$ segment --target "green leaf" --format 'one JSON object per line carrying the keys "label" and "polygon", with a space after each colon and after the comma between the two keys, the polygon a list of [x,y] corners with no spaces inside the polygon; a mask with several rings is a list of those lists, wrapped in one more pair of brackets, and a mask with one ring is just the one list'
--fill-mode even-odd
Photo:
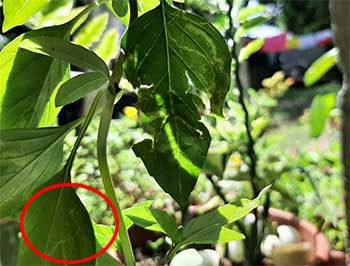
{"label": "green leaf", "polygon": [[248,7],[242,8],[239,10],[238,19],[239,22],[242,23],[246,22],[247,20],[252,18],[252,17],[256,16],[265,11],[266,11],[266,6],[262,5],[258,5],[253,7]]}
{"label": "green leaf", "polygon": [[118,32],[114,29],[109,29],[104,35],[101,40],[98,44],[95,50],[96,54],[102,58],[108,65],[109,61],[116,57],[118,51],[120,46],[119,41],[119,37]]}
{"label": "green leaf", "polygon": [[[92,221],[92,223],[95,234],[96,239],[100,246],[106,246],[111,239],[113,235],[114,231],[114,226],[110,226],[101,224],[96,224],[96,223]],[[112,243],[114,244],[110,247],[113,249],[117,249],[117,243]]]}
{"label": "green leaf", "polygon": [[101,90],[107,88],[108,84],[108,78],[103,74],[99,72],[88,72],[90,73],[81,74],[65,82],[60,88],[57,94],[56,99],[56,106],[62,106],[76,101],[84,97],[91,92],[95,90]]}
{"label": "green leaf", "polygon": [[146,229],[154,231],[163,233],[167,235],[171,238],[174,243],[177,243],[180,239],[179,231],[176,224],[175,220],[167,213],[163,211],[158,210],[145,207],[133,207],[129,209],[122,212],[127,217],[135,224]]}
{"label": "green leaf", "polygon": [[0,157],[0,218],[16,214],[34,192],[36,190],[57,173],[61,166],[63,158],[63,141],[68,132],[76,127],[80,121],[62,127],[52,128],[26,129],[9,129],[0,131],[0,148],[1,152]]}
{"label": "green leaf", "polygon": [[241,38],[251,31],[251,30],[255,28],[269,20],[271,17],[270,13],[265,15],[258,16],[251,18],[247,19],[237,30],[235,34],[234,39],[237,42],[239,42]]}
{"label": "green leaf", "polygon": [[317,137],[321,135],[324,129],[327,120],[332,109],[335,108],[336,102],[336,97],[335,93],[327,93],[329,94],[322,95],[318,95],[314,98],[311,106],[310,115],[311,136],[313,137]]}
{"label": "green leaf", "polygon": [[69,18],[71,12],[72,12],[74,2],[70,0],[50,0],[46,6],[40,10],[31,21],[35,26],[37,28],[41,28],[46,26],[50,26],[62,24],[68,21],[74,17],[76,16],[74,15],[73,17]]}
{"label": "green leaf", "polygon": [[80,67],[90,69],[94,71],[103,73],[109,78],[109,72],[108,68],[102,59],[98,57],[95,53],[79,45],[74,44],[68,41],[52,37],[36,37],[24,39],[20,45],[20,47],[28,50],[33,52],[49,56]]}
{"label": "green leaf", "polygon": [[310,86],[314,84],[318,81],[331,69],[337,64],[338,48],[334,48],[324,54],[313,63],[308,69],[305,73],[304,76],[303,81],[306,86]]}
{"label": "green leaf", "polygon": [[108,17],[108,13],[103,13],[99,15],[95,17],[94,17],[89,21],[77,32],[75,37],[74,40],[75,43],[85,47],[88,48],[92,46],[95,42],[99,41],[107,25],[109,16]]}
{"label": "green leaf", "polygon": [[2,31],[5,32],[10,29],[16,26],[24,24],[42,8],[50,1],[48,0],[4,0],[4,6],[3,4],[4,14],[4,22],[2,27]]}
{"label": "green leaf", "polygon": [[137,19],[130,27],[123,41],[126,52],[126,74],[129,80],[134,86],[139,88],[139,106],[144,114],[144,122],[148,130],[153,135],[153,140],[148,139],[135,145],[133,149],[137,156],[141,157],[149,172],[157,181],[165,192],[169,193],[183,209],[188,205],[188,198],[195,185],[198,176],[204,163],[210,142],[210,136],[207,129],[200,121],[200,117],[192,91],[200,95],[206,93],[210,99],[212,112],[221,113],[223,104],[230,84],[230,73],[231,57],[223,37],[211,24],[199,17],[171,7],[163,0],[159,6]]}
{"label": "green leaf", "polygon": [[124,46],[126,46],[127,64],[126,73],[129,80],[135,87],[146,86],[155,86],[154,90],[161,93],[173,92],[180,97],[185,97],[186,92],[193,91],[200,93],[207,93],[210,99],[212,112],[220,114],[230,85],[230,78],[231,56],[224,39],[218,31],[208,22],[200,17],[169,6],[164,0],[160,5],[155,9],[138,18],[130,27],[127,34],[124,38]]}
{"label": "green leaf", "polygon": [[[121,264],[107,252],[104,253],[96,259],[96,266],[121,266]],[[96,244],[96,252],[102,249],[102,248],[97,241]]]}
{"label": "green leaf", "polygon": [[113,9],[119,17],[123,17],[127,15],[128,11],[128,0],[109,0],[109,4],[111,5]]}
{"label": "green leaf", "polygon": [[21,42],[28,38],[35,38],[41,36],[50,36],[62,39],[68,38],[72,29],[79,19],[91,10],[95,5],[91,5],[78,14],[74,19],[67,23],[59,26],[55,26],[29,32],[18,37],[0,51],[0,128],[22,128],[42,126],[50,126],[56,122],[56,117],[59,110],[55,106],[54,101],[55,93],[61,82],[65,80],[69,72],[69,67],[67,63],[30,52],[20,47]]}
{"label": "green leaf", "polygon": [[[68,187],[66,188],[55,189],[43,194],[33,202],[26,213],[24,226],[29,240],[35,247],[43,253],[53,258],[65,260],[74,260],[86,258],[96,253],[96,246],[94,233],[89,215],[77,195],[73,188]],[[22,242],[20,248],[18,265],[31,265],[36,266],[53,264],[37,255],[30,250],[27,245]],[[43,186],[45,187],[55,184],[66,182],[66,177],[64,169]],[[86,265],[95,265],[95,260],[83,263]]]}
{"label": "green leaf", "polygon": [[223,243],[244,238],[243,235],[225,227],[242,218],[258,206],[260,202],[259,198],[252,200],[241,200],[241,206],[236,206],[232,204],[227,204],[212,211],[190,220],[184,227],[182,237],[182,246],[193,244],[204,244]]}
{"label": "green leaf", "polygon": [[265,39],[257,39],[250,42],[240,50],[238,61],[239,59],[239,62],[242,62],[246,60],[253,54],[260,50],[263,46],[265,42]]}

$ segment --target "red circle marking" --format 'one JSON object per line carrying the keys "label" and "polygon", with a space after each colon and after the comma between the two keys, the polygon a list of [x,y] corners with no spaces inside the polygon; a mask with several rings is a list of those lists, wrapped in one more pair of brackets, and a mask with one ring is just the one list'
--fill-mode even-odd
{"label": "red circle marking", "polygon": [[[47,260],[55,263],[64,264],[79,264],[87,262],[97,258],[107,251],[113,244],[116,239],[118,233],[119,227],[119,216],[115,207],[111,200],[107,196],[96,189],[90,186],[82,184],[74,183],[62,183],[60,184],[56,184],[45,188],[39,191],[30,198],[25,205],[21,213],[20,220],[20,230],[24,241],[31,250],[37,255]],[[63,260],[54,258],[47,255],[43,253],[34,246],[29,240],[25,232],[24,225],[24,218],[27,211],[30,205],[39,197],[43,194],[49,191],[60,188],[64,188],[66,187],[76,187],[85,189],[93,192],[103,198],[108,204],[111,208],[115,219],[115,226],[113,234],[111,239],[106,246],[96,253],[88,257],[80,259],[70,260]]]}

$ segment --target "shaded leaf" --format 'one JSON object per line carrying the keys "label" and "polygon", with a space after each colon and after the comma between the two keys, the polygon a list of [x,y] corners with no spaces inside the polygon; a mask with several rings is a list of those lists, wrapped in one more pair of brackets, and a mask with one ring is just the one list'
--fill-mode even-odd
{"label": "shaded leaf", "polygon": [[303,81],[306,86],[310,86],[314,84],[318,81],[331,69],[337,64],[338,48],[334,48],[324,54],[313,63],[307,70],[304,75]]}
{"label": "shaded leaf", "polygon": [[58,59],[76,66],[93,70],[105,74],[108,78],[109,72],[108,68],[102,59],[98,57],[95,53],[79,45],[74,44],[68,41],[52,37],[36,37],[32,38],[27,38],[19,45],[23,48],[33,52],[49,56]]}
{"label": "shaded leaf", "polygon": [[314,98],[311,106],[310,115],[311,136],[313,137],[317,137],[321,135],[324,129],[327,120],[332,109],[335,108],[336,102],[336,97],[335,93],[327,93],[329,94],[322,95],[318,95]]}
{"label": "shaded leaf", "polygon": [[109,2],[115,12],[119,17],[123,17],[127,15],[128,11],[128,0],[109,0]]}
{"label": "shaded leaf", "polygon": [[26,129],[9,129],[0,131],[0,148],[1,152],[0,157],[0,218],[16,214],[34,192],[57,173],[61,166],[63,155],[63,141],[68,132],[77,126],[80,121],[62,127],[52,128]]}
{"label": "shaded leaf", "polygon": [[11,0],[4,0],[3,6],[4,12],[4,20],[2,28],[2,31],[5,32],[10,29],[16,26],[24,24],[42,8],[50,1],[48,0],[15,0],[17,1]]}
{"label": "shaded leaf", "polygon": [[[86,258],[96,253],[96,249],[95,238],[89,215],[77,195],[74,189],[69,187],[52,190],[42,195],[31,204],[26,214],[24,226],[29,240],[38,250],[47,255],[56,259],[65,260],[74,260]],[[18,265],[31,265],[35,266],[46,265],[52,265],[52,262],[45,260],[34,253],[22,242],[20,248]],[[44,185],[44,187],[55,184],[66,182],[65,170],[57,174],[54,178]],[[95,265],[95,260],[83,263],[86,265]]]}
{"label": "shaded leaf", "polygon": [[101,90],[107,88],[108,84],[108,78],[103,74],[99,72],[88,72],[90,73],[81,74],[67,81],[60,87],[56,97],[56,106],[62,106],[76,101],[84,97],[94,90]]}
{"label": "shaded leaf", "polygon": [[239,55],[239,59],[238,57],[239,62],[244,62],[242,61],[246,60],[253,54],[260,50],[263,46],[265,42],[265,40],[263,39],[257,39],[250,42],[240,50]]}
{"label": "shaded leaf", "polygon": [[74,40],[75,43],[85,47],[88,48],[92,46],[95,42],[99,41],[107,25],[108,21],[108,13],[102,13],[88,21],[81,29],[78,30],[76,34]]}

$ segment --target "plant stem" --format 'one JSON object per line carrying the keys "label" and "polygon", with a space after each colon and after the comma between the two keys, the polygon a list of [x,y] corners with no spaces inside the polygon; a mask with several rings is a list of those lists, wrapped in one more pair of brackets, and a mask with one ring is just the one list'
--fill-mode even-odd
{"label": "plant stem", "polygon": [[76,153],[86,132],[95,113],[103,93],[101,90],[96,96],[82,125],[81,129],[75,142],[71,152],[68,158],[65,166],[67,175],[70,171],[71,171]]}
{"label": "plant stem", "polygon": [[100,123],[98,131],[97,150],[97,154],[99,166],[100,171],[104,187],[107,195],[111,200],[115,206],[118,212],[119,216],[119,233],[123,255],[125,260],[126,266],[135,266],[135,260],[131,244],[122,213],[115,191],[112,179],[110,174],[107,157],[107,139],[112,118],[114,103],[116,96],[115,94],[112,94],[110,90],[106,91],[105,103],[101,115]]}

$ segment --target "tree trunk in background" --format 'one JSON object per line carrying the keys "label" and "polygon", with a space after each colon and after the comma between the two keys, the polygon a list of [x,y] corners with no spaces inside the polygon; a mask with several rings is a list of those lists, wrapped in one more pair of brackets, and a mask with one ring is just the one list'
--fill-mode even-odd
{"label": "tree trunk in background", "polygon": [[347,224],[345,244],[346,260],[346,265],[350,265],[350,252],[349,254],[350,244],[350,15],[350,0],[330,0],[330,10],[332,26],[334,33],[334,38],[335,44],[339,49],[338,63],[343,73],[343,86],[338,96],[338,106],[341,111],[342,119],[341,131],[342,153],[341,151],[342,158],[344,189],[344,196],[346,216],[346,224]]}

